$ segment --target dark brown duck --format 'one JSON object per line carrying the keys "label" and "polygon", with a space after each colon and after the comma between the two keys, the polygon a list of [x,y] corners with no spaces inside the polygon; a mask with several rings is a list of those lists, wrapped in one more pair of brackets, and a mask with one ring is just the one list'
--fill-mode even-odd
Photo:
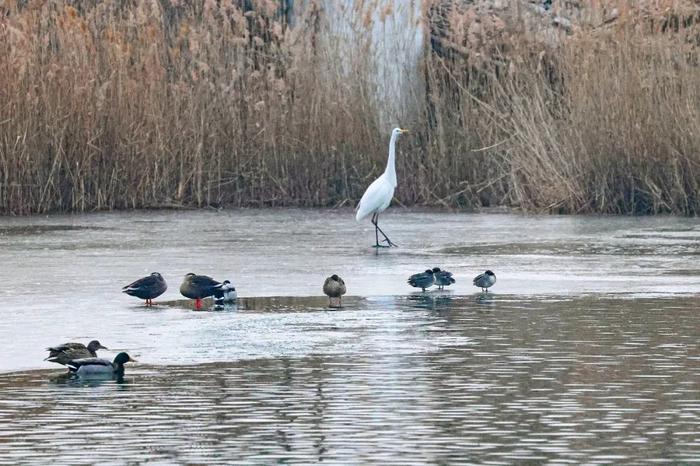
{"label": "dark brown duck", "polygon": [[47,348],[49,355],[45,360],[50,362],[54,362],[60,364],[65,365],[72,360],[86,358],[95,358],[97,349],[109,349],[101,345],[99,341],[93,340],[86,346],[81,343],[71,342],[56,346]]}
{"label": "dark brown duck", "polygon": [[338,302],[338,307],[341,307],[342,303],[342,297],[346,292],[346,286],[342,278],[335,274],[334,274],[325,280],[323,287],[323,291],[329,298],[329,306],[333,307],[333,298],[337,298]]}
{"label": "dark brown duck", "polygon": [[193,273],[188,273],[185,277],[183,282],[180,287],[180,293],[184,296],[190,299],[195,299],[195,309],[201,309],[201,299],[208,297],[213,296],[221,292],[222,285],[223,284],[206,275],[197,275]]}
{"label": "dark brown duck", "polygon": [[150,275],[142,278],[122,288],[122,292],[145,300],[147,305],[153,305],[152,299],[153,299],[163,294],[167,289],[167,284],[159,272],[154,272]]}

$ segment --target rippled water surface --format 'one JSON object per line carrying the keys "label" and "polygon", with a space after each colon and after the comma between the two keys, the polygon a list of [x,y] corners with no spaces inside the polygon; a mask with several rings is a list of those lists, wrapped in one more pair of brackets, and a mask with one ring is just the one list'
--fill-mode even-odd
{"label": "rippled water surface", "polygon": [[[254,210],[223,212],[153,212],[0,219],[0,295],[3,313],[0,329],[0,464],[53,462],[57,464],[146,462],[175,463],[482,463],[700,463],[700,315],[698,311],[700,230],[697,220],[669,218],[535,217],[394,211],[382,219],[385,230],[401,248],[376,254],[368,247],[374,234],[365,224],[355,224],[350,211]],[[128,366],[124,380],[78,380],[64,377],[62,368],[43,361],[46,346],[67,341],[86,341],[94,337],[110,348],[105,357],[125,349],[140,362]],[[177,293],[180,279],[188,270],[234,280],[242,298],[236,307],[195,312]],[[118,292],[121,286],[153,269],[162,272],[171,287],[152,310]],[[407,274],[437,265],[454,271],[458,281],[453,290],[421,294],[405,284]],[[324,277],[335,272],[346,278],[349,294],[342,309],[330,310],[319,291]],[[470,285],[470,278],[489,267],[499,278],[491,293],[483,294]]]}

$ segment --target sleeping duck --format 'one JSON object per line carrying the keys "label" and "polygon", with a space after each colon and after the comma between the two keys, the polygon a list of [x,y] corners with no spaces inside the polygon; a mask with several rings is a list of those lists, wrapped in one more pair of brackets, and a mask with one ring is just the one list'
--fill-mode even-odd
{"label": "sleeping duck", "polygon": [[473,280],[474,286],[481,288],[482,292],[488,292],[488,288],[492,286],[496,283],[496,275],[491,270],[487,270],[482,274],[477,275]]}
{"label": "sleeping duck", "polygon": [[215,299],[215,304],[218,306],[235,303],[237,298],[237,294],[236,289],[233,285],[229,280],[224,280],[221,287],[219,289],[214,295]]}
{"label": "sleeping duck", "polygon": [[101,345],[99,341],[93,340],[86,346],[81,343],[71,342],[56,346],[47,348],[49,355],[45,360],[47,361],[65,365],[72,360],[86,358],[95,358],[97,349],[103,349],[107,350],[108,348]]}
{"label": "sleeping duck", "polygon": [[70,371],[80,376],[101,375],[124,375],[124,365],[128,362],[137,362],[126,353],[121,351],[115,358],[113,362],[103,358],[89,358],[77,359],[70,361],[66,364]]}
{"label": "sleeping duck", "polygon": [[444,287],[456,283],[452,273],[448,271],[442,270],[440,268],[436,267],[432,269],[434,277],[435,283],[441,291]]}
{"label": "sleeping duck", "polygon": [[409,284],[414,287],[421,288],[423,292],[435,283],[435,279],[433,270],[429,269],[424,272],[419,273],[411,275],[408,280]]}
{"label": "sleeping duck", "polygon": [[333,302],[333,298],[337,298],[338,302],[337,308],[342,306],[342,297],[346,292],[346,286],[342,278],[335,274],[334,274],[325,280],[323,287],[323,291],[329,298],[329,307],[334,307]]}
{"label": "sleeping duck", "polygon": [[153,299],[163,294],[167,289],[167,285],[161,274],[157,272],[153,272],[151,275],[141,278],[122,288],[122,292],[145,300],[147,305],[153,305],[152,299]]}
{"label": "sleeping duck", "polygon": [[191,299],[195,299],[195,309],[201,309],[201,300],[219,293],[223,285],[219,282],[206,275],[197,275],[193,273],[188,273],[185,277],[183,282],[180,287],[180,293],[184,296]]}

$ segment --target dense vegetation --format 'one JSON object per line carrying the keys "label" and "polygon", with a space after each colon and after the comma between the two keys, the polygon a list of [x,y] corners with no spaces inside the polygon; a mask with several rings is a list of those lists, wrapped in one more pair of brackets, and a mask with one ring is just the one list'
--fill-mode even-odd
{"label": "dense vegetation", "polygon": [[[336,37],[320,2],[310,1],[289,26],[284,2],[270,0],[130,1],[0,1],[0,183],[0,212],[13,214],[168,206],[327,206],[354,205],[370,181],[384,169],[390,122],[383,121],[373,72],[376,45],[362,29],[392,18],[392,4],[356,1],[345,13],[356,33],[351,44]],[[592,5],[565,29],[535,22],[514,3],[498,11],[483,10],[483,2],[424,1],[425,52],[415,71],[419,91],[407,94],[404,114],[394,120],[413,132],[399,143],[397,199],[404,205],[423,204],[474,208],[501,205],[546,212],[663,213],[696,214],[700,208],[700,76],[695,13],[683,11],[682,2],[652,2],[657,10],[640,7],[646,2],[618,1],[612,22]]]}

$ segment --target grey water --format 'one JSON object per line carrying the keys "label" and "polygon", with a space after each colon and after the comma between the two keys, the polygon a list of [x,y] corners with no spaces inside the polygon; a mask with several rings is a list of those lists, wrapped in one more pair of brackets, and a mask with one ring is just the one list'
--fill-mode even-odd
{"label": "grey water", "polygon": [[[354,222],[351,210],[272,209],[221,211],[156,211],[0,219],[0,356],[0,464],[181,463],[284,463],[509,464],[522,462],[591,464],[700,463],[700,316],[698,312],[700,224],[696,219],[668,217],[561,217],[392,210],[379,220],[384,230],[400,248],[374,252],[371,224]],[[95,338],[110,348],[103,356],[126,350],[140,362],[128,366],[123,380],[68,379],[61,367],[44,361],[46,345]],[[181,278],[190,271],[233,280],[241,297],[237,306],[196,312],[177,292]],[[119,292],[122,285],[153,271],[162,272],[170,287],[153,309]],[[457,282],[450,290],[421,293],[405,283],[408,275],[436,265],[454,272]],[[321,293],[322,279],[335,272],[349,285],[343,309],[330,309]],[[488,268],[499,278],[489,294],[470,285],[472,277]]]}

